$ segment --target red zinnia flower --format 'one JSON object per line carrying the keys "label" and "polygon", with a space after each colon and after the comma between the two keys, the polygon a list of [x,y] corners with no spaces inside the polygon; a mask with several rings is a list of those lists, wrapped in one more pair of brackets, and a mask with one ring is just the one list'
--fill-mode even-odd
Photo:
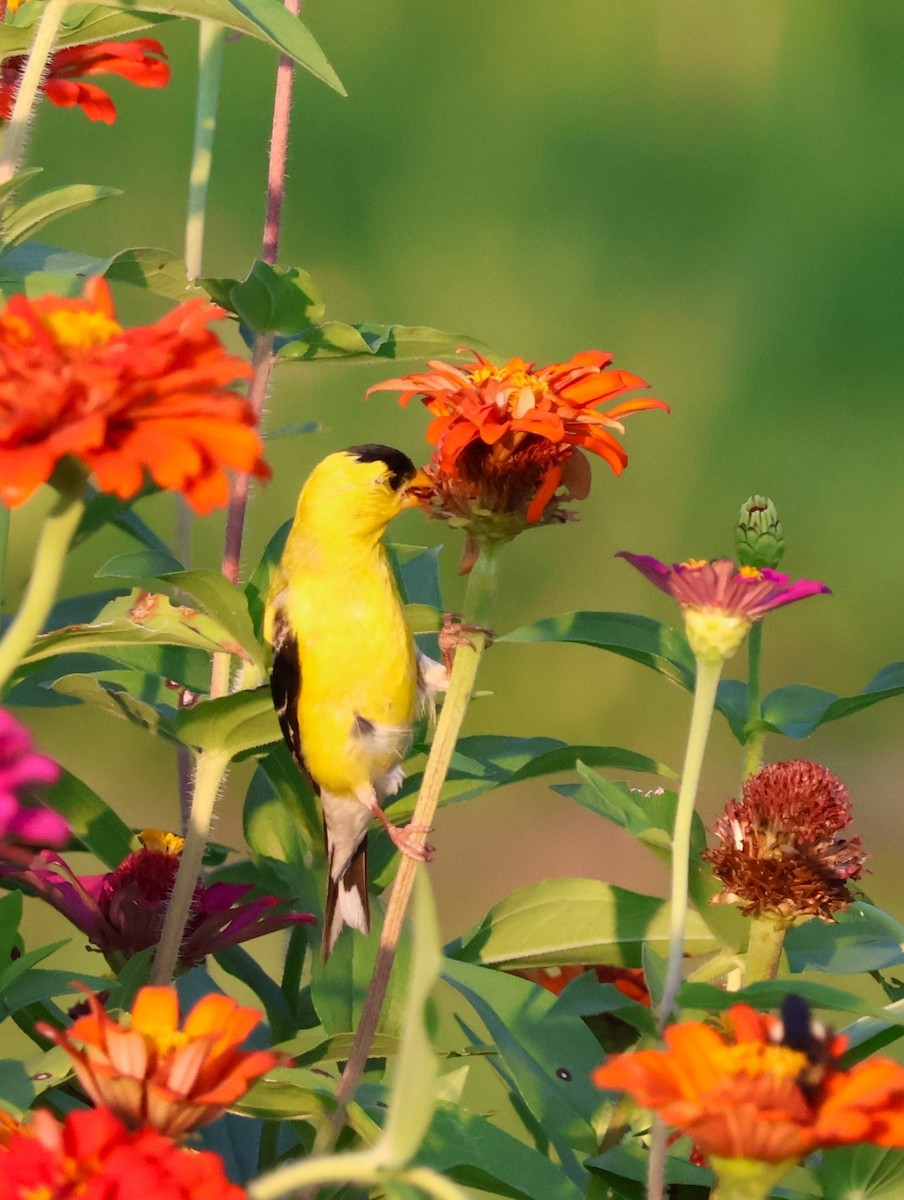
{"label": "red zinnia flower", "polygon": [[131,1200],[137,1197],[151,1197],[155,1200],[247,1200],[246,1191],[228,1180],[221,1158],[215,1153],[182,1149],[153,1129],[131,1131],[106,1109],[70,1112],[62,1125],[46,1110],[38,1110],[30,1124],[11,1137],[7,1146],[0,1145],[0,1175],[4,1181],[3,1196],[11,1200]]}
{"label": "red zinnia flower", "polygon": [[[41,89],[54,106],[67,108],[77,106],[92,120],[113,123],[116,118],[116,108],[108,94],[95,84],[80,82],[82,76],[117,75],[141,87],[165,87],[169,80],[170,72],[164,49],[157,40],[146,38],[122,43],[110,41],[65,48],[54,53]],[[0,120],[8,120],[12,113],[17,87],[27,55],[15,55],[4,60],[0,69]]]}
{"label": "red zinnia flower", "polygon": [[214,993],[206,995],[193,1007],[180,1030],[178,997],[174,987],[142,987],[134,1000],[130,1023],[126,1028],[109,1018],[96,996],[89,997],[90,1014],[78,1018],[67,1032],[42,1024],[39,1030],[67,1052],[81,1085],[95,1105],[107,1107],[131,1128],[150,1126],[173,1138],[214,1120],[247,1091],[253,1082],[284,1059],[274,1051],[244,1051],[239,1048],[263,1017],[255,1008],[239,1006],[231,997]]}
{"label": "red zinnia flower", "polygon": [[614,355],[595,350],[576,354],[570,361],[539,367],[516,357],[498,368],[474,351],[477,361],[459,366],[437,361],[427,363],[433,370],[386,381],[369,389],[367,393],[401,389],[400,404],[418,396],[434,416],[426,437],[437,447],[430,467],[436,487],[434,510],[439,515],[487,525],[486,536],[499,538],[499,515],[518,517],[506,536],[510,537],[525,525],[566,519],[553,500],[560,485],[574,498],[583,498],[589,491],[589,469],[578,447],[600,455],[617,475],[623,472],[628,457],[614,434],[624,432],[621,418],[643,409],[669,409],[662,400],[636,399],[617,404],[604,413],[596,410],[626,391],[649,386],[642,378],[622,370],[608,370]]}
{"label": "red zinnia flower", "polygon": [[790,1165],[819,1148],[866,1142],[888,1147],[904,1147],[904,1068],[888,1059],[873,1058],[844,1071],[838,1061],[846,1046],[845,1037],[811,1029],[789,1031],[779,1018],[759,1014],[746,1005],[735,1005],[727,1013],[731,1034],[727,1036],[700,1022],[679,1023],[665,1029],[666,1050],[644,1050],[615,1056],[593,1074],[598,1087],[627,1091],[639,1104],[658,1113],[664,1121],[691,1137],[719,1170],[719,1159]]}
{"label": "red zinnia flower", "polygon": [[228,501],[227,468],[268,477],[254,416],[247,399],[229,390],[229,385],[251,374],[246,361],[228,354],[207,323],[223,314],[217,307],[195,298],[178,306],[154,324],[124,330],[117,322],[107,284],[97,277],[87,283],[84,299],[72,300],[49,294],[34,300],[15,294],[0,312],[0,502],[18,506],[51,477],[58,462],[69,455],[79,459],[101,490],[128,499],[138,494],[148,472],[158,486],[179,491],[197,512],[204,514]]}

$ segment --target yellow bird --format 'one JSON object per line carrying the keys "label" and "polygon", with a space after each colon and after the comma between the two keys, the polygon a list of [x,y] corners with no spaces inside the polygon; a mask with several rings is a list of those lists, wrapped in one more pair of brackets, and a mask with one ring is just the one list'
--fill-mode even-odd
{"label": "yellow bird", "polygon": [[307,774],[321,799],[329,877],[323,929],[323,956],[326,961],[344,924],[367,934],[370,920],[366,865],[366,833],[372,819],[378,817],[401,852],[424,861],[431,850],[409,836],[415,827],[396,828],[382,812],[381,802],[398,791],[404,778],[401,763],[411,743],[412,725],[424,686],[442,687],[443,668],[417,653],[381,536],[394,515],[417,503],[428,481],[403,452],[383,445],[361,445],[328,456],[315,467],[300,493],[294,522],[268,595],[264,632],[273,649],[271,691],[282,731],[298,767]]}

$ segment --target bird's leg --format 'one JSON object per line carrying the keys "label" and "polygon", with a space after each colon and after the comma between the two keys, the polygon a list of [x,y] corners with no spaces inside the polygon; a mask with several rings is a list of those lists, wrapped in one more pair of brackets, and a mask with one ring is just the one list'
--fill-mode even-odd
{"label": "bird's leg", "polygon": [[433,846],[415,840],[411,835],[415,833],[429,833],[433,827],[408,823],[403,827],[396,826],[385,814],[377,801],[372,796],[367,798],[359,797],[383,825],[392,842],[401,853],[417,861],[430,862],[436,850]]}
{"label": "bird's leg", "polygon": [[466,644],[474,647],[471,635],[484,635],[486,647],[491,645],[495,639],[494,633],[490,630],[481,626],[464,622],[458,614],[446,612],[443,618],[443,626],[437,636],[443,662],[447,671],[451,672],[455,650],[458,646]]}

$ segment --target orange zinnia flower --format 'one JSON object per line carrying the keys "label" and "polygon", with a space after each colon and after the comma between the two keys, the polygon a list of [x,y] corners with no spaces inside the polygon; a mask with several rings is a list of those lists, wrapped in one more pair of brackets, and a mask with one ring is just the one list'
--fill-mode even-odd
{"label": "orange zinnia flower", "polygon": [[239,1006],[233,998],[214,993],[200,999],[179,1029],[178,995],[173,987],[143,987],[136,996],[128,1029],[109,1018],[96,997],[90,997],[91,1013],[76,1020],[67,1032],[43,1024],[40,1031],[68,1052],[78,1080],[94,1104],[107,1107],[131,1128],[150,1126],[173,1138],[215,1119],[248,1090],[252,1082],[284,1059],[273,1051],[242,1051],[239,1047],[263,1017],[257,1009]]}
{"label": "orange zinnia flower", "polygon": [[[664,1030],[668,1050],[646,1050],[615,1056],[593,1074],[600,1088],[622,1090],[690,1137],[713,1161],[738,1159],[790,1165],[819,1148],[866,1142],[888,1147],[904,1147],[904,1068],[888,1059],[873,1058],[844,1071],[838,1061],[847,1039],[808,1025],[809,1015],[799,997],[788,997],[782,1019],[759,1014],[746,1005],[734,1005],[727,1014],[732,1036],[722,1036],[716,1029],[699,1022],[680,1023]],[[797,1027],[801,1011],[806,1015],[803,1032]]]}
{"label": "orange zinnia flower", "polygon": [[418,396],[434,416],[426,438],[437,447],[431,465],[442,515],[454,517],[483,510],[493,515],[518,513],[526,524],[564,520],[565,516],[552,500],[563,484],[572,498],[583,498],[589,492],[589,470],[579,447],[601,456],[618,475],[629,461],[615,434],[625,432],[620,418],[648,408],[669,409],[663,401],[643,398],[622,402],[604,413],[596,410],[626,391],[649,386],[642,378],[622,370],[608,370],[614,355],[596,350],[576,354],[570,361],[540,367],[515,357],[499,368],[475,352],[476,361],[461,366],[432,361],[430,373],[415,373],[375,385],[366,393],[401,389],[400,404]]}
{"label": "orange zinnia flower", "polygon": [[70,1112],[62,1125],[46,1110],[38,1110],[30,1124],[11,1137],[8,1147],[0,1144],[0,1174],[4,1182],[2,1195],[9,1200],[135,1200],[139,1196],[157,1200],[248,1200],[246,1191],[228,1180],[221,1157],[213,1152],[182,1149],[153,1129],[130,1130],[106,1109]]}
{"label": "orange zinnia flower", "polygon": [[268,477],[251,407],[245,398],[229,390],[229,385],[251,374],[245,361],[229,354],[207,326],[222,311],[198,298],[184,302],[153,325],[124,329],[117,323],[107,284],[97,277],[87,284],[84,299],[66,299],[50,294],[34,300],[15,294],[0,312],[0,500],[11,507],[20,504],[51,477],[58,462],[69,455],[79,459],[101,490],[128,500],[140,491],[147,471],[158,486],[180,491],[195,510],[204,514],[228,501],[226,467]]}
{"label": "orange zinnia flower", "polygon": [[[169,80],[170,72],[163,46],[157,40],[145,38],[122,43],[110,41],[65,48],[54,53],[41,89],[53,105],[60,107],[80,107],[91,120],[112,123],[116,120],[116,108],[108,94],[97,85],[80,82],[82,76],[117,75],[143,87],[165,87]],[[0,120],[8,120],[11,116],[18,84],[27,55],[14,55],[4,60],[0,69]]]}

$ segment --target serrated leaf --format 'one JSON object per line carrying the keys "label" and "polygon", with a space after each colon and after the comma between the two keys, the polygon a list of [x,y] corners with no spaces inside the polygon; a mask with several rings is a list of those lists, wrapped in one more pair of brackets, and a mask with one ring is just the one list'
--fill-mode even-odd
{"label": "serrated leaf", "polygon": [[497,642],[561,642],[578,643],[610,651],[648,666],[689,690],[693,688],[695,673],[695,660],[685,638],[669,626],[646,617],[627,613],[578,611],[544,619],[516,629],[500,638]]}
{"label": "serrated leaf", "polygon": [[452,334],[428,327],[358,323],[352,324],[335,321],[327,321],[303,330],[296,337],[278,340],[276,344],[277,359],[281,361],[319,361],[381,358],[396,361],[454,356],[461,346],[484,348],[481,342],[466,335]]}
{"label": "serrated leaf", "polygon": [[[102,0],[101,4],[72,4],[67,12],[57,44],[67,46],[93,42],[136,31],[164,20],[182,17],[212,21],[271,44],[342,95],[346,94],[343,86],[308,28],[297,18],[292,17],[278,0],[255,0],[248,4],[236,0],[143,0],[140,12],[127,0]],[[0,31],[0,58],[27,52],[34,36],[32,27],[41,16],[42,6],[36,6],[37,12],[29,12],[25,6],[17,13],[14,23],[4,23]]]}
{"label": "serrated leaf", "polygon": [[281,736],[268,685],[252,690],[242,691],[214,699],[201,700],[195,707],[180,710],[176,716],[175,733],[179,740],[194,748],[222,752],[232,758],[251,750],[257,750],[280,740]]}
{"label": "serrated leaf", "polygon": [[2,249],[13,247],[29,238],[42,227],[59,217],[86,207],[98,201],[122,194],[119,189],[91,185],[75,184],[54,189],[36,197],[15,208],[6,210],[2,226]]}
{"label": "serrated leaf", "polygon": [[[600,964],[640,967],[642,945],[648,941],[663,948],[668,943],[667,904],[659,898],[630,891],[590,879],[562,878],[542,881],[516,890],[489,911],[481,922],[461,938],[453,957],[463,961],[510,968],[568,964],[577,965]],[[718,947],[698,913],[689,914],[687,926],[687,952],[692,955],[711,952]]]}

